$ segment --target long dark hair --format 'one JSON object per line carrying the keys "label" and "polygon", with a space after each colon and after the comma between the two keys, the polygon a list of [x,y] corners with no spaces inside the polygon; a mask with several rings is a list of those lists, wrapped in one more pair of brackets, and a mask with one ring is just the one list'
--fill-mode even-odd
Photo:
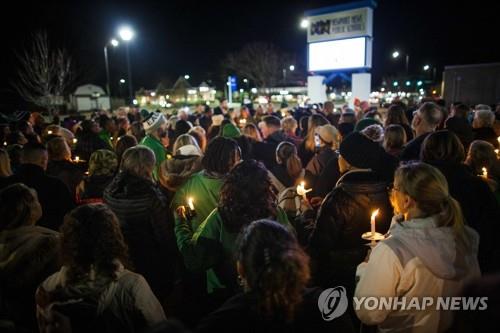
{"label": "long dark hair", "polygon": [[237,259],[242,266],[246,287],[258,296],[257,312],[269,319],[278,319],[289,321],[293,319],[297,306],[301,303],[303,291],[310,277],[309,264],[309,258],[299,245],[294,235],[281,225],[273,221],[267,220],[259,220],[250,224],[241,234],[238,241]]}
{"label": "long dark hair", "polygon": [[295,145],[286,141],[282,141],[276,149],[276,157],[280,160],[280,164],[282,164],[286,169],[289,176],[295,181],[300,175],[302,171],[302,164],[300,158],[297,154],[297,149]]}
{"label": "long dark hair", "polygon": [[209,142],[205,154],[202,159],[203,168],[210,173],[222,176],[228,173],[237,161],[236,162],[237,157],[241,158],[241,154],[240,149],[236,141],[232,139],[221,137],[216,137]]}
{"label": "long dark hair", "polygon": [[113,278],[118,267],[116,259],[126,265],[128,262],[127,247],[120,229],[116,215],[105,204],[91,204],[78,207],[65,216],[64,223],[61,228],[61,256],[63,265],[68,266],[68,279],[71,281],[76,281],[87,278],[92,275],[92,271]]}
{"label": "long dark hair", "polygon": [[2,217],[0,220],[0,230],[15,229],[19,227],[27,225],[31,222],[33,223],[32,218],[32,212],[35,208],[36,201],[38,201],[35,190],[32,189],[21,183],[16,183],[6,187],[0,191],[0,216]]}
{"label": "long dark hair", "polygon": [[254,160],[247,160],[237,164],[228,175],[221,189],[218,209],[226,228],[231,232],[239,232],[243,226],[247,225],[253,221],[258,219],[274,217],[276,216],[275,196],[271,189],[272,184],[267,171],[263,164]]}

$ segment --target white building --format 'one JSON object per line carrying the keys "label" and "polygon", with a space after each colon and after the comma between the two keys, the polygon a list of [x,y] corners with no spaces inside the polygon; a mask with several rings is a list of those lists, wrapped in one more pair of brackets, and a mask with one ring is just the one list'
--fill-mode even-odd
{"label": "white building", "polygon": [[73,107],[78,111],[100,110],[104,109],[109,110],[110,108],[110,99],[107,95],[103,88],[96,85],[87,84],[77,87],[77,88],[71,98]]}

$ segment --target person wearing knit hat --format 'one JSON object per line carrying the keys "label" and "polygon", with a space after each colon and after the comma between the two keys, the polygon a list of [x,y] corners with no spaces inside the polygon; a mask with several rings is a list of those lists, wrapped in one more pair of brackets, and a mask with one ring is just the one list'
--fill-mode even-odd
{"label": "person wearing knit hat", "polygon": [[[306,166],[305,182],[313,189],[311,196],[316,196],[318,195],[317,191],[319,187],[319,182],[324,181],[323,177],[333,178],[337,180],[340,176],[338,169],[334,170],[327,175],[322,176],[326,166],[333,160],[338,160],[338,155],[337,151],[340,140],[340,133],[334,126],[330,124],[324,125],[316,128],[316,135],[319,145],[319,150]],[[333,162],[335,166],[339,163]]]}
{"label": "person wearing knit hat", "polygon": [[241,136],[241,132],[240,131],[236,126],[231,123],[230,124],[226,124],[222,129],[221,136],[227,138],[233,138],[233,139],[237,138]]}
{"label": "person wearing knit hat", "polygon": [[333,190],[326,195],[319,208],[315,226],[309,240],[309,247],[313,269],[312,274],[314,283],[318,285],[327,285],[333,281],[342,285],[348,290],[354,291],[356,285],[355,278],[356,267],[363,259],[367,253],[366,241],[360,239],[362,234],[370,230],[370,214],[378,208],[379,212],[376,223],[376,231],[385,234],[389,228],[393,214],[393,209],[390,203],[387,187],[392,181],[379,171],[383,167],[393,174],[397,164],[397,159],[391,159],[395,164],[385,163],[386,153],[378,143],[372,141],[359,132],[353,132],[345,137],[340,144],[339,169],[342,174]]}
{"label": "person wearing knit hat", "polygon": [[156,166],[153,172],[153,178],[158,181],[158,170],[161,164],[166,158],[167,152],[163,143],[162,144],[162,140],[166,140],[168,138],[167,133],[167,121],[164,115],[160,112],[152,112],[150,113],[146,110],[141,110],[141,114],[144,118],[143,122],[143,126],[146,133],[146,136],[141,140],[140,144],[149,148],[154,152],[156,160]]}

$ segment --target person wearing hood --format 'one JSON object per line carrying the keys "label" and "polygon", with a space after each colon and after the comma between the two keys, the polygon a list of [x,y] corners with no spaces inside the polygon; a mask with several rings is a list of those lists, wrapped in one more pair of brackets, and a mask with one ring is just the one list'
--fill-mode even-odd
{"label": "person wearing hood", "polygon": [[42,209],[37,196],[36,191],[19,182],[7,187],[0,191],[0,252],[0,293],[2,297],[0,309],[0,318],[13,324],[15,332],[30,332],[37,331],[35,312],[34,294],[37,287],[46,277],[58,270],[58,260],[59,232],[35,225],[42,214]]}
{"label": "person wearing hood", "polygon": [[78,207],[66,215],[61,231],[60,255],[63,267],[42,282],[36,292],[36,311],[40,332],[143,332],[165,321],[165,313],[144,277],[127,269],[128,260],[127,247],[116,216],[105,204],[92,204]]}
{"label": "person wearing hood", "polygon": [[463,164],[465,157],[464,149],[458,137],[452,132],[444,130],[435,132],[429,135],[423,143],[421,155],[422,161],[431,165],[440,170],[447,180],[450,194],[459,202],[466,224],[478,232],[481,238],[479,253],[479,261],[482,273],[497,271],[500,267],[500,251],[496,243],[496,236],[500,230],[496,221],[500,221],[500,207],[494,195],[490,190],[486,181],[477,175],[470,172],[467,166]]}
{"label": "person wearing hood", "polygon": [[242,158],[243,160],[252,159],[253,156],[252,151],[252,144],[250,140],[245,136],[241,134],[239,128],[232,123],[228,123],[223,126],[221,131],[220,136],[233,139],[237,142],[241,150]]}
{"label": "person wearing hood", "polygon": [[125,150],[120,167],[120,171],[104,191],[103,200],[117,216],[120,226],[129,249],[130,259],[137,272],[145,277],[157,297],[163,302],[172,290],[175,279],[176,255],[173,221],[169,220],[167,199],[160,189],[153,180],[152,176],[156,163],[153,151],[146,147],[139,145]]}
{"label": "person wearing hood", "polygon": [[332,162],[332,165],[338,164],[338,151],[337,153],[341,138],[339,132],[333,125],[327,124],[316,128],[316,138],[318,151],[305,167],[306,173],[305,177],[307,184],[312,187],[313,191],[312,190],[313,195],[317,193],[318,186],[321,181],[327,180],[327,178],[336,182],[340,176],[339,169],[329,170],[328,174],[323,174],[327,165],[333,160],[337,160],[337,162]]}
{"label": "person wearing hood", "polygon": [[279,118],[275,116],[265,116],[259,124],[260,129],[264,140],[263,142],[254,142],[253,150],[254,152],[254,158],[264,163],[267,169],[272,170],[276,165],[275,152],[278,145],[283,141],[288,141],[286,136],[281,129],[281,122]]}
{"label": "person wearing hood", "polygon": [[422,332],[429,333],[446,331],[452,323],[452,311],[436,310],[437,298],[459,296],[465,281],[481,276],[477,259],[479,236],[474,230],[465,225],[459,203],[450,194],[446,179],[439,170],[427,164],[418,162],[404,165],[396,170],[394,185],[391,194],[391,202],[394,208],[395,215],[392,220],[389,236],[374,247],[367,261],[358,266],[356,275],[359,279],[354,295],[359,299],[363,297],[398,297],[407,307],[413,297],[418,298],[421,305],[423,297],[433,297],[433,305],[420,309],[399,307],[395,308],[378,307],[368,310],[364,302],[355,310],[358,317],[365,325],[378,325],[378,332]]}
{"label": "person wearing hood", "polygon": [[334,281],[346,287],[349,296],[353,294],[355,282],[354,278],[357,265],[365,258],[367,250],[366,243],[360,236],[370,230],[370,216],[374,210],[379,209],[380,213],[377,222],[377,230],[382,233],[388,230],[392,214],[387,188],[392,181],[380,170],[390,170],[392,175],[397,166],[397,161],[392,156],[388,155],[378,143],[372,141],[359,132],[353,132],[341,142],[339,150],[339,169],[342,174],[335,187],[324,199],[318,212],[315,226],[309,241],[309,251],[311,255],[313,278],[315,284],[324,287],[331,287]]}
{"label": "person wearing hood", "polygon": [[146,116],[143,122],[143,126],[146,133],[146,136],[140,141],[140,145],[145,146],[149,148],[153,151],[155,155],[156,165],[153,171],[153,179],[158,180],[158,174],[161,164],[166,158],[167,152],[165,147],[162,142],[167,136],[167,121],[165,117],[162,113],[158,112],[153,112],[148,114],[146,110],[143,110]]}

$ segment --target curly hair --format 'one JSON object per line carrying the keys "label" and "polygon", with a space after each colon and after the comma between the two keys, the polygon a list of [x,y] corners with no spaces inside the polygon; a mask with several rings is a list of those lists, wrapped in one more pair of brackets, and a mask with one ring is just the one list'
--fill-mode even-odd
{"label": "curly hair", "polygon": [[296,308],[302,301],[302,294],[310,278],[309,258],[300,246],[294,235],[281,225],[271,220],[259,220],[250,224],[240,235],[238,240],[237,259],[243,270],[242,274],[247,288],[258,296],[257,311],[263,316],[270,319],[279,319],[287,321],[293,320]]}
{"label": "curly hair", "polygon": [[60,230],[61,234],[61,247],[60,252],[63,265],[68,267],[68,281],[77,281],[88,278],[92,270],[100,274],[114,279],[117,266],[116,258],[124,265],[128,265],[128,249],[119,226],[117,217],[105,204],[90,204],[78,207],[66,215]]}
{"label": "curly hair", "polygon": [[227,176],[221,189],[218,209],[226,228],[231,232],[239,232],[243,226],[247,225],[255,220],[265,218],[274,218],[276,215],[275,195],[272,191],[272,184],[267,170],[262,163],[255,160],[245,160],[235,166]]}

